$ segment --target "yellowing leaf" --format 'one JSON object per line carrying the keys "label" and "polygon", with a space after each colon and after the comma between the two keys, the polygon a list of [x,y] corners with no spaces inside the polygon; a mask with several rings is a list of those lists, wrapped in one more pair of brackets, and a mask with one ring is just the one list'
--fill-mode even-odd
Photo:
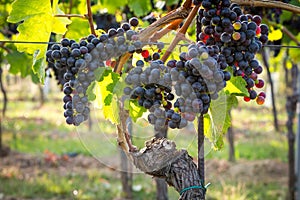
{"label": "yellowing leaf", "polygon": [[[244,96],[248,95],[248,91],[246,87],[246,83],[244,79],[240,76],[232,76],[230,80],[225,83],[227,83],[225,88],[224,89],[225,92],[229,94],[232,94],[238,96]],[[230,70],[230,73],[233,74],[233,72],[234,71]]]}
{"label": "yellowing leaf", "polygon": [[[48,42],[50,37],[51,31],[62,35],[66,30],[66,25],[71,23],[71,21],[65,18],[58,18],[53,15],[58,14],[64,14],[58,7],[58,0],[53,0],[53,8],[51,8],[51,4],[49,0],[17,0],[13,2],[11,12],[7,20],[8,22],[17,23],[22,22],[18,27],[19,34],[16,39],[20,41],[35,42]],[[22,52],[26,52],[30,54],[34,54],[39,50],[35,57],[36,60],[43,58],[45,54],[47,48],[47,44],[16,44],[18,51]]]}
{"label": "yellowing leaf", "polygon": [[269,41],[273,41],[280,40],[283,36],[283,34],[281,30],[279,29],[274,30],[273,26],[272,28],[271,26],[270,31],[268,37]]}
{"label": "yellowing leaf", "polygon": [[120,120],[119,115],[119,102],[116,96],[117,95],[113,95],[110,105],[106,106],[104,106],[103,111],[103,112],[105,119],[111,120],[110,121],[114,124],[119,124]]}
{"label": "yellowing leaf", "polygon": [[37,15],[50,14],[51,14],[51,6],[50,1],[46,0],[42,1],[38,0],[17,0],[13,2],[12,6],[12,10],[9,17],[8,16],[8,21],[14,23],[20,22],[20,21],[29,19],[30,18]]}
{"label": "yellowing leaf", "polygon": [[96,83],[95,88],[95,92],[96,98],[95,102],[96,106],[97,107],[103,110],[104,117],[110,121],[114,124],[118,124],[120,120],[119,117],[119,104],[117,96],[114,93],[113,95],[114,85],[118,82],[118,78],[114,72],[108,70],[103,73],[100,81]]}
{"label": "yellowing leaf", "polygon": [[[40,15],[36,15],[26,20],[21,24],[18,27],[19,35],[15,38],[19,41],[38,42],[47,42],[49,39],[51,31],[51,27],[46,23],[44,24],[45,21],[51,21],[51,16],[47,15],[46,15],[41,18],[41,16]],[[18,51],[22,52],[26,52],[30,54],[34,54],[38,49],[39,51],[39,58],[43,57],[45,52],[47,48],[47,44],[16,44]],[[28,30],[33,30],[31,31]]]}
{"label": "yellowing leaf", "polygon": [[[71,22],[68,18],[64,17],[53,17],[52,32],[59,34],[64,34],[67,30],[66,25],[70,24]],[[59,14],[61,15],[65,13],[61,10],[60,9],[58,5],[58,0],[54,0],[53,2],[53,6],[52,11],[53,16],[57,14]]]}
{"label": "yellowing leaf", "polygon": [[87,13],[87,11],[86,0],[79,0],[80,3],[79,4],[77,8],[80,15],[81,13],[83,15]]}
{"label": "yellowing leaf", "polygon": [[232,107],[235,107],[237,104],[237,99],[234,95],[230,95],[226,94],[223,90],[219,93],[219,97],[217,100],[213,100],[211,103],[210,109],[208,114],[204,115],[204,132],[205,136],[209,139],[212,144],[213,148],[216,150],[220,150],[223,146],[224,142],[223,141],[223,137],[224,135],[227,131],[231,124],[231,121],[229,113]]}
{"label": "yellowing leaf", "polygon": [[129,100],[129,112],[130,116],[135,123],[137,120],[138,119],[141,117],[142,117],[143,113],[147,111],[144,107],[138,105],[138,103],[136,99],[135,101]]}
{"label": "yellowing leaf", "polygon": [[67,38],[71,38],[75,40],[79,40],[84,36],[85,36],[89,35],[90,31],[89,30],[89,25],[87,20],[79,18],[75,18],[73,19],[72,20],[72,24],[69,25],[68,30],[66,33],[66,36]]}

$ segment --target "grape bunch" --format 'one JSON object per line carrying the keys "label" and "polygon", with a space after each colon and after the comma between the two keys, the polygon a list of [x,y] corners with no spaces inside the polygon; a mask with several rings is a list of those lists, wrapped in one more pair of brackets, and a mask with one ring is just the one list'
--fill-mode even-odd
{"label": "grape bunch", "polygon": [[[112,28],[98,37],[92,34],[78,42],[65,38],[59,43],[52,45],[46,54],[47,61],[55,70],[55,75],[59,78],[60,82],[63,86],[63,91],[65,95],[63,99],[65,112],[64,113],[67,124],[72,124],[76,126],[80,125],[83,121],[87,120],[90,112],[87,93],[87,89],[96,78],[95,71],[100,67],[114,67],[116,59],[126,53],[140,53],[144,56],[145,60],[150,60],[150,56],[141,50],[144,45],[137,37],[138,32],[134,30],[138,23],[138,18],[131,18],[129,23],[123,23],[119,29]],[[156,44],[159,48],[163,48],[163,44],[161,43]]]}
{"label": "grape bunch", "polygon": [[[284,17],[283,18],[281,17],[283,12],[281,8],[274,8],[256,7],[244,7],[245,14],[246,13],[250,13],[264,17],[266,19],[274,24],[282,24],[286,26],[292,27],[292,29],[297,29],[294,31],[300,31],[300,27],[299,24],[300,18],[298,17],[292,16],[288,18]],[[276,57],[279,55],[281,48],[277,47],[272,49],[274,57]],[[269,41],[269,44],[277,45],[281,45],[282,43],[282,39],[278,39],[278,40]],[[288,0],[281,0],[281,2],[285,3],[289,3],[292,1]],[[280,27],[273,26],[275,30],[281,28]]]}
{"label": "grape bunch", "polygon": [[129,95],[132,100],[137,100],[138,104],[149,110],[148,120],[150,124],[153,124],[155,131],[163,131],[167,126],[172,129],[185,127],[189,121],[194,121],[196,115],[200,113],[204,114],[208,112],[211,100],[218,98],[218,92],[226,86],[226,81],[230,80],[230,73],[221,69],[219,64],[213,57],[209,56],[209,51],[207,47],[201,43],[191,44],[188,48],[188,52],[182,52],[180,55],[180,60],[169,60],[166,65],[160,60],[151,60],[150,65],[146,67],[143,61],[139,60],[134,68],[130,70],[125,80],[128,85],[124,90],[124,94]]}
{"label": "grape bunch", "polygon": [[217,46],[220,50],[219,55],[212,52],[213,56],[219,63],[222,69],[226,69],[229,65],[232,68],[234,76],[241,76],[245,80],[249,95],[244,97],[245,102],[256,99],[258,104],[263,104],[265,96],[264,92],[257,94],[253,87],[260,88],[264,87],[264,82],[262,79],[258,79],[258,74],[261,74],[263,69],[255,58],[255,54],[259,52],[262,48],[262,45],[268,41],[268,28],[266,24],[261,24],[262,20],[260,16],[256,15],[244,14],[241,8],[236,4],[231,4],[231,0],[214,0],[212,1],[204,0],[198,2],[202,4],[202,9],[199,9],[198,21],[201,25],[201,32],[198,36],[201,41],[207,46]]}
{"label": "grape bunch", "polygon": [[62,72],[64,81],[63,86],[63,92],[65,95],[63,98],[64,106],[63,106],[65,110],[64,115],[66,119],[67,124],[73,124],[77,126],[83,122],[83,121],[87,120],[90,112],[88,105],[88,98],[86,92],[89,85],[96,79],[94,72],[99,67],[104,67],[104,63],[99,60],[92,60],[93,57],[91,53],[95,46],[93,42],[95,38],[95,35],[90,35],[86,40],[82,40],[78,43],[73,40],[70,40],[65,38],[61,40],[60,44],[56,44],[52,45],[51,49],[47,51],[46,55],[48,63],[52,63],[57,71]]}

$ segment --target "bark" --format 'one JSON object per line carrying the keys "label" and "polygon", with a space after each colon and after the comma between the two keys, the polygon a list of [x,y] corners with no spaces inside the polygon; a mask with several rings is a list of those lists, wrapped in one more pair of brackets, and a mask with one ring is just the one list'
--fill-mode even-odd
{"label": "bark", "polygon": [[227,138],[228,136],[229,148],[229,159],[227,159],[231,162],[235,162],[235,155],[234,140],[234,134],[232,126],[231,125],[228,129]]}
{"label": "bark", "polygon": [[[156,186],[156,199],[159,200],[168,200],[168,188],[166,183],[164,179],[159,178],[155,178]],[[156,138],[167,138],[167,136],[168,126],[165,126],[165,129],[163,131],[159,132],[158,131],[155,135]]]}
{"label": "bark", "polygon": [[156,199],[159,200],[168,200],[168,187],[164,179],[159,178],[155,178],[156,186]]}
{"label": "bark", "polygon": [[1,154],[3,147],[2,134],[2,118],[0,118],[0,154]]}
{"label": "bark", "polygon": [[270,84],[271,93],[272,101],[272,109],[273,113],[274,125],[276,131],[279,131],[279,128],[277,116],[277,110],[276,106],[275,101],[274,86],[270,71],[268,58],[266,52],[265,48],[264,50],[263,48],[262,53],[263,61],[265,66],[267,70],[268,79]]}
{"label": "bark", "polygon": [[126,199],[131,199],[133,198],[132,187],[132,174],[130,168],[131,170],[130,164],[126,155],[123,150],[120,150],[121,158],[121,173],[122,191],[122,196]]}
{"label": "bark", "polygon": [[1,152],[4,151],[2,137],[2,121],[5,115],[6,110],[7,106],[7,96],[5,88],[4,90],[3,81],[3,71],[1,67],[0,68],[0,88],[3,95],[3,101],[2,116],[0,116],[0,150],[0,154],[2,154]]}
{"label": "bark", "polygon": [[285,80],[285,84],[288,85],[289,80],[288,71],[287,64],[289,57],[288,56],[288,52],[287,52],[283,60],[283,66],[285,74],[284,73]]}
{"label": "bark", "polygon": [[291,81],[288,85],[288,89],[292,91],[291,92],[287,97],[286,108],[288,115],[288,119],[286,124],[288,131],[288,132],[287,136],[289,149],[288,148],[289,169],[289,179],[288,183],[289,187],[289,191],[288,196],[290,200],[295,200],[295,186],[296,182],[295,161],[295,142],[294,123],[294,118],[295,118],[298,99],[299,97],[297,91],[297,79],[298,69],[296,64],[293,64],[291,72]]}
{"label": "bark", "polygon": [[[132,192],[133,179],[132,168],[130,163],[127,157],[125,152],[121,149],[120,148],[121,160],[121,173],[122,191],[122,196],[126,199],[133,199],[133,190]],[[126,125],[129,135],[131,135],[132,131],[132,122],[130,118],[128,117],[126,120]]]}
{"label": "bark", "polygon": [[[182,190],[192,186],[202,186],[201,180],[198,171],[197,167],[192,158],[186,150],[176,150],[176,144],[173,142],[164,138],[160,139],[154,138],[151,140],[146,142],[146,147],[145,147],[139,151],[129,153],[136,167],[145,173],[156,177],[164,179],[170,186],[172,186],[180,193]],[[205,189],[196,188],[194,189],[190,189],[184,192],[180,195],[179,200],[200,200],[204,199],[205,193]]]}
{"label": "bark", "polygon": [[2,74],[3,76],[3,71],[1,67],[0,68],[0,88],[3,95],[3,100],[4,98],[3,103],[2,115],[4,118],[7,107],[7,94],[5,89],[3,85],[3,79]]}
{"label": "bark", "polygon": [[204,131],[204,122],[203,115],[201,114],[198,119],[198,171],[200,178],[203,182],[204,184],[205,180],[205,168],[204,151],[204,138],[205,140]]}
{"label": "bark", "polygon": [[40,96],[39,97],[40,107],[42,107],[44,105],[45,101],[45,95],[43,89],[44,88],[40,85],[38,85]]}

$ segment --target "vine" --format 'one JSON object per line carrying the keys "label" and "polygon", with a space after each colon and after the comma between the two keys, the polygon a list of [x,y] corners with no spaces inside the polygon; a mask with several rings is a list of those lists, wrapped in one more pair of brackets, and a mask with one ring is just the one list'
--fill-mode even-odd
{"label": "vine", "polygon": [[[263,46],[267,42],[268,27],[261,23],[261,18],[257,16],[245,16],[239,6],[231,6],[230,1],[212,2],[208,1],[186,0],[181,7],[168,13],[141,31],[137,28],[139,21],[135,18],[131,18],[129,23],[124,23],[117,29],[113,28],[97,37],[95,31],[90,0],[86,1],[87,14],[71,14],[72,4],[70,0],[70,14],[63,14],[58,7],[58,0],[46,8],[51,8],[51,13],[45,12],[40,14],[59,24],[58,28],[51,25],[43,36],[43,40],[28,41],[24,38],[31,24],[37,18],[31,17],[27,18],[26,12],[19,15],[20,7],[18,0],[13,5],[13,10],[8,20],[13,23],[23,22],[19,27],[20,32],[18,37],[25,40],[19,43],[33,43],[37,46],[30,48],[18,45],[18,50],[32,54],[33,68],[42,81],[44,69],[41,67],[45,56],[48,63],[63,72],[64,114],[67,123],[77,126],[87,119],[90,113],[89,102],[100,97],[105,111],[104,116],[116,124],[118,144],[139,169],[150,175],[163,178],[180,193],[180,199],[204,199],[206,190],[204,186],[205,175],[204,170],[204,137],[209,137],[216,149],[223,147],[222,136],[230,125],[230,117],[228,112],[236,101],[236,96],[243,96],[246,101],[255,100],[260,105],[264,103],[265,97],[264,91],[257,94],[253,87],[262,88],[264,84],[263,79],[258,79],[258,74],[262,73],[262,68],[254,56]],[[177,149],[174,142],[164,139],[154,139],[146,142],[146,147],[140,150],[133,145],[126,126],[126,119],[132,115],[133,105],[138,110],[134,120],[142,116],[145,111],[149,111],[148,119],[149,123],[154,125],[154,132],[160,132],[165,125],[173,129],[186,127],[187,123],[198,119],[198,143],[199,147],[198,158],[198,169],[186,151]],[[64,38],[58,43],[50,43],[49,51],[44,50],[48,43],[45,39],[53,32],[60,34],[65,34],[67,25],[72,23],[65,18],[74,18],[87,19],[91,34],[77,42],[71,39]],[[277,7],[299,14],[300,10],[298,7],[275,1],[241,1],[234,0],[231,2],[246,6]],[[188,41],[184,36],[198,13],[197,36],[200,41],[194,42]],[[181,52],[178,60],[168,59],[181,39],[190,42],[186,52]],[[165,44],[157,41],[172,30],[177,30],[176,35],[160,59],[161,52]],[[299,45],[296,37],[282,26],[283,31]],[[132,57],[137,55],[144,58],[132,64]],[[39,7],[38,2],[34,2],[35,7]],[[125,86],[119,86],[122,80]],[[101,91],[95,94],[95,88]],[[223,114],[224,118],[216,117]],[[179,26],[184,21],[183,26]]]}

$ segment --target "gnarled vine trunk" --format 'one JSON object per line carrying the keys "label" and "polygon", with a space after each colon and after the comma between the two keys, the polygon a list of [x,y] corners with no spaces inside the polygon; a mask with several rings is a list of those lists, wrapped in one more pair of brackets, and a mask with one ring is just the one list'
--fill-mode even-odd
{"label": "gnarled vine trunk", "polygon": [[[164,179],[169,185],[174,187],[180,194],[180,200],[200,200],[204,199],[205,193],[205,189],[202,187],[199,174],[196,165],[191,157],[186,150],[177,150],[174,142],[164,138],[160,139],[154,138],[150,141],[146,141],[146,147],[145,147],[139,151],[131,152],[130,155],[136,167],[145,173],[156,177]],[[197,188],[189,188],[195,186]]]}
{"label": "gnarled vine trunk", "polygon": [[[164,179],[159,178],[155,178],[156,186],[156,200],[168,200],[168,188],[166,183]],[[155,134],[155,137],[158,138],[167,138],[167,136],[168,126],[166,126],[164,130]]]}

